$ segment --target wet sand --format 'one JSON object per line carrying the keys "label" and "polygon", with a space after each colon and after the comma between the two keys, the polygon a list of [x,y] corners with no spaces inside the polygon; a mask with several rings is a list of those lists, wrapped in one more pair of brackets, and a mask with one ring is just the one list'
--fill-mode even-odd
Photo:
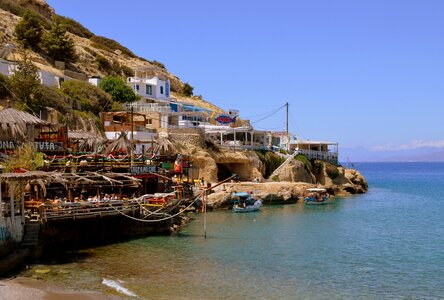
{"label": "wet sand", "polygon": [[0,298],[3,300],[26,300],[30,299],[35,300],[57,300],[61,299],[68,300],[109,300],[122,299],[115,296],[101,294],[97,292],[81,291],[62,291],[58,288],[51,287],[44,282],[23,277],[16,277],[18,278],[0,280]]}

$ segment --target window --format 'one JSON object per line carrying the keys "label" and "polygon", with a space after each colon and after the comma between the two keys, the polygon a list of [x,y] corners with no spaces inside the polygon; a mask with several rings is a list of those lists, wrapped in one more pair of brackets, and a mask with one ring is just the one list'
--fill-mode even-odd
{"label": "window", "polygon": [[162,86],[160,86],[160,94],[163,94],[164,92],[164,87]]}
{"label": "window", "polygon": [[140,88],[138,84],[136,84],[135,87],[136,91],[139,91]]}
{"label": "window", "polygon": [[146,85],[146,94],[148,95],[152,95],[152,86],[150,85]]}
{"label": "window", "polygon": [[151,124],[150,125],[152,124],[152,119],[147,119],[147,124]]}

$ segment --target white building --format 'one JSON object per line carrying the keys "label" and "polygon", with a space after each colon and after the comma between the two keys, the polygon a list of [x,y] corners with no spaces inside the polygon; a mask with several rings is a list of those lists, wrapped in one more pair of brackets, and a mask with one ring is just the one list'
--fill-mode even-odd
{"label": "white building", "polygon": [[[39,70],[37,73],[38,76],[42,85],[49,86],[55,86],[59,88],[64,81],[68,80],[72,80],[72,78],[63,75],[57,74],[42,70]],[[13,75],[17,68],[17,63],[1,59],[0,62],[0,74],[2,74],[9,77]]]}
{"label": "white building", "polygon": [[143,77],[129,77],[127,81],[128,85],[132,87],[135,93],[143,98],[151,99],[156,100],[170,101],[170,83],[169,79],[157,76],[151,78]]}

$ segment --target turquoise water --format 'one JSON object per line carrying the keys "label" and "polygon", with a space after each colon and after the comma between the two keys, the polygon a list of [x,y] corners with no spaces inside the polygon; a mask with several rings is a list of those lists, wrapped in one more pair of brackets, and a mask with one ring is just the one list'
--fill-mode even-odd
{"label": "turquoise water", "polygon": [[106,279],[144,299],[373,299],[444,299],[444,164],[409,164],[359,164],[355,166],[368,180],[371,189],[367,194],[335,199],[331,205],[312,207],[301,204],[282,206],[265,206],[260,213],[238,214],[227,211],[212,212],[207,215],[207,238],[203,239],[203,220],[201,215],[195,215],[196,219],[178,235],[144,238],[83,251],[63,263],[55,262],[35,266],[25,274],[32,276],[37,269],[48,268],[50,272],[39,276],[47,281],[66,288],[98,290],[124,297],[124,294],[101,282]]}

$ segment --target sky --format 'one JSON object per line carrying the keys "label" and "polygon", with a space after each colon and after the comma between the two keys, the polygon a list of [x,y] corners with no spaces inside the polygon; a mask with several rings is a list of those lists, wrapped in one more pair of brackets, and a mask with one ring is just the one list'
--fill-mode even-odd
{"label": "sky", "polygon": [[192,0],[153,1],[85,0],[67,1],[47,0],[57,13],[77,20],[94,33],[114,39],[138,55],[150,60],[156,60],[165,64],[168,70],[193,86],[196,94],[224,109],[239,109],[241,118],[249,118],[257,129],[285,130],[285,110],[281,109],[271,117],[261,120],[287,102],[289,106],[290,131],[302,139],[335,141],[344,148],[362,148],[381,151],[417,148],[422,145],[444,148],[444,17],[444,1],[438,0],[334,0],[277,0],[273,1],[227,0],[222,1]]}

